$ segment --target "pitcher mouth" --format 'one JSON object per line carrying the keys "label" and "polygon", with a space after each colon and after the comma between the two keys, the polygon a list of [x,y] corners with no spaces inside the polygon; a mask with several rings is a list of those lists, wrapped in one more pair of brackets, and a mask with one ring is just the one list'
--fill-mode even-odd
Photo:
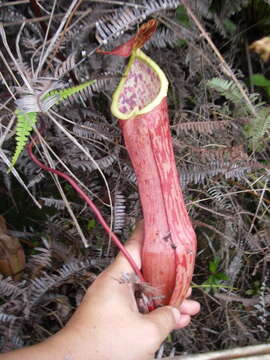
{"label": "pitcher mouth", "polygon": [[168,82],[164,73],[154,61],[144,54],[141,50],[137,49],[132,54],[123,77],[118,86],[113,96],[113,100],[111,108],[113,115],[119,119],[125,120],[149,112],[156,107],[167,94]]}

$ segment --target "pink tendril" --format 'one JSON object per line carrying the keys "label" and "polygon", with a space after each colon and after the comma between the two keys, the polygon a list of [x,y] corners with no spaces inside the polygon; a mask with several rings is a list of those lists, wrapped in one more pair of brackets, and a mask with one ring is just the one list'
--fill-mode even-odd
{"label": "pink tendril", "polygon": [[29,156],[33,162],[37,164],[41,168],[46,171],[53,173],[65,179],[73,188],[78,194],[87,204],[95,215],[98,220],[108,234],[112,239],[114,243],[119,249],[123,255],[127,260],[130,264],[133,270],[140,280],[144,283],[144,279],[140,270],[132,257],[120,241],[117,236],[113,233],[98,209],[89,197],[78,185],[73,178],[66,174],[58,170],[51,168],[47,166],[37,159],[33,152],[33,146],[36,140],[38,140],[36,136],[29,144],[27,148]]}

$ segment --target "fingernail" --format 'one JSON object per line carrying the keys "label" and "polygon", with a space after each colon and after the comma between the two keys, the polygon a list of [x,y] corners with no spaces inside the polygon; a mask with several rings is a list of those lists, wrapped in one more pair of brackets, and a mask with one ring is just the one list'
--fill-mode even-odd
{"label": "fingernail", "polygon": [[180,322],[181,316],[180,311],[176,308],[172,307],[172,312],[175,319],[176,324],[178,324]]}

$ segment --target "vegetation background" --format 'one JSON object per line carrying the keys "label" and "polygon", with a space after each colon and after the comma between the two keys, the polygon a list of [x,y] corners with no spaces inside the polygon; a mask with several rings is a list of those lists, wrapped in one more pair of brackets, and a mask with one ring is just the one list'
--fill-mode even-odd
{"label": "vegetation background", "polygon": [[[270,117],[269,97],[270,93],[269,66],[270,1],[264,0],[134,0],[130,1],[50,0],[0,1],[1,41],[0,58],[0,273],[0,348],[2,352],[39,342],[56,332],[64,325],[80,302],[87,287],[113,259],[117,251],[91,212],[66,182],[42,170],[30,160],[24,147],[32,128],[44,125],[43,140],[39,146],[39,157],[50,166],[70,171],[90,195],[108,222],[124,242],[137,220],[142,217],[135,176],[124,147],[117,121],[110,113],[111,97],[125,64],[125,59],[95,53],[98,48],[110,50],[133,36],[140,24],[151,18],[159,19],[158,31],[144,48],[166,73],[170,84],[168,100],[175,155],[186,203],[198,237],[198,251],[193,282],[193,297],[201,303],[202,310],[189,327],[172,334],[159,353],[158,357],[206,352],[269,342],[270,275],[268,268],[270,257],[269,169],[270,165],[269,141]],[[56,89],[71,88],[93,79],[97,81],[67,96],[60,103],[48,96]],[[38,114],[32,126],[19,136],[20,120],[18,109]],[[16,147],[21,140],[23,150],[11,172],[7,172]]]}

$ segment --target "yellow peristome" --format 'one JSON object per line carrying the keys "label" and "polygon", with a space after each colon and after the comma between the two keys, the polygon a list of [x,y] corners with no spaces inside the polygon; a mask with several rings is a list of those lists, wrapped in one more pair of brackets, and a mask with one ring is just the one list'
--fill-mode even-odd
{"label": "yellow peristome", "polygon": [[[149,57],[143,53],[140,49],[135,49],[132,54],[123,76],[116,90],[113,95],[113,99],[111,107],[111,111],[114,116],[119,119],[124,120],[130,119],[130,118],[147,113],[154,109],[158,105],[159,105],[163,98],[167,96],[168,86],[168,81],[164,73],[158,65]],[[138,59],[144,62],[155,72],[159,79],[160,83],[160,89],[157,95],[152,102],[147,105],[141,109],[135,107],[132,111],[128,113],[124,113],[119,110],[119,99],[127,78],[130,70],[133,64],[136,59]]]}

